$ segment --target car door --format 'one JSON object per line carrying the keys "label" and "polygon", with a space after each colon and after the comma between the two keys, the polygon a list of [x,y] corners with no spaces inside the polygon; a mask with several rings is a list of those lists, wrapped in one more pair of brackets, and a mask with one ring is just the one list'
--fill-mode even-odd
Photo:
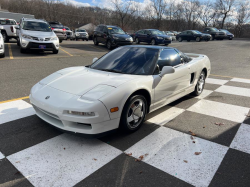
{"label": "car door", "polygon": [[154,81],[153,90],[154,88],[154,98],[155,108],[166,104],[167,100],[179,93],[183,91],[190,86],[191,75],[190,72],[188,64],[187,64],[183,62],[181,57],[178,52],[174,49],[165,49],[161,51],[157,65],[159,69],[160,72],[164,66],[172,66],[175,70],[175,72],[171,74],[166,74],[166,75],[162,77],[161,78],[157,72],[156,75],[153,75]]}
{"label": "car door", "polygon": [[146,38],[145,30],[142,30],[139,35],[139,40],[143,42],[145,42]]}
{"label": "car door", "polygon": [[101,42],[102,44],[102,38],[101,40],[102,33],[101,35],[102,31],[102,26],[98,26],[96,30],[96,36],[97,42]]}
{"label": "car door", "polygon": [[144,31],[145,37],[144,42],[150,43],[151,41],[151,35],[152,35],[151,31],[147,30]]}
{"label": "car door", "polygon": [[194,37],[192,31],[187,31],[187,37],[186,35],[187,40],[194,40]]}
{"label": "car door", "polygon": [[186,40],[187,39],[186,34],[187,36],[187,32],[185,31],[184,31],[180,34],[180,38],[181,36],[182,40]]}

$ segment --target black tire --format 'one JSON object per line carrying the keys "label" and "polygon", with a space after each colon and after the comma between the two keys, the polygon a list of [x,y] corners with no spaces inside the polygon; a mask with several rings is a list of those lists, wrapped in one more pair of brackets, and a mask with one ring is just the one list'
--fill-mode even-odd
{"label": "black tire", "polygon": [[20,48],[20,53],[25,53],[26,51],[26,49]]}
{"label": "black tire", "polygon": [[138,38],[135,38],[135,40],[136,44],[140,44],[140,42]]}
{"label": "black tire", "polygon": [[[199,77],[196,85],[195,88],[194,92],[192,93],[194,96],[198,96],[203,92],[205,84],[206,75],[204,71],[202,71]],[[203,82],[202,86],[200,85],[201,77],[203,77]]]}
{"label": "black tire", "polygon": [[1,54],[0,53],[0,58],[4,58],[5,56],[5,52]]}
{"label": "black tire", "polygon": [[58,54],[59,50],[53,50],[53,54]]}
{"label": "black tire", "polygon": [[59,43],[62,43],[62,40],[59,40]]}
{"label": "black tire", "polygon": [[97,45],[95,46],[99,45],[99,41],[98,43],[96,36],[94,39],[94,45]]}
{"label": "black tire", "polygon": [[[134,132],[138,130],[141,126],[145,118],[147,110],[147,101],[144,96],[140,95],[134,95],[129,98],[125,104],[123,109],[120,121],[120,125],[119,127],[122,131],[129,132]],[[132,112],[131,105],[135,103],[138,99],[139,100],[143,101],[144,104],[142,108],[143,112],[142,116],[138,118],[138,123],[135,124],[135,127],[131,127],[133,126],[128,122],[128,116],[131,112],[131,116],[132,118],[132,114],[134,114],[134,112]],[[139,108],[136,108],[137,111],[137,109],[141,110]],[[133,115],[134,116],[136,115]]]}
{"label": "black tire", "polygon": [[183,41],[181,37],[179,37],[178,40],[180,42],[182,42]]}
{"label": "black tire", "polygon": [[198,36],[196,39],[196,42],[200,42],[201,40],[200,36],[199,38]]}
{"label": "black tire", "polygon": [[3,38],[5,43],[8,42],[9,42],[9,38],[6,32],[4,30],[2,33]]}
{"label": "black tire", "polygon": [[17,39],[17,46],[20,46],[20,41],[21,40]]}
{"label": "black tire", "polygon": [[187,40],[187,42],[190,42],[190,40]]}
{"label": "black tire", "polygon": [[150,44],[153,45],[157,45],[156,41],[154,40],[156,39],[152,39]]}
{"label": "black tire", "polygon": [[110,40],[108,40],[106,44],[107,49],[111,50],[112,48],[112,44]]}
{"label": "black tire", "polygon": [[88,41],[88,39],[85,40]]}

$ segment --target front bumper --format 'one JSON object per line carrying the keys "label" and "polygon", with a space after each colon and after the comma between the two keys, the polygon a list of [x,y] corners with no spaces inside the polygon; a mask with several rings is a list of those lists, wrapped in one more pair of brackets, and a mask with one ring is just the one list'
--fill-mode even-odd
{"label": "front bumper", "polygon": [[[32,42],[28,42],[26,46],[23,45],[23,43],[21,43],[21,47],[24,49],[31,49],[38,50],[49,51],[58,50],[59,48],[59,42],[58,44],[50,43],[46,43]],[[40,47],[43,46],[42,48]]]}
{"label": "front bumper", "polygon": [[132,45],[133,44],[133,40],[129,41],[131,40],[113,40],[112,42],[112,46],[119,46],[128,45]]}
{"label": "front bumper", "polygon": [[66,40],[67,38],[66,32],[65,34],[61,33],[56,33],[55,31],[55,33],[59,39],[60,40]]}
{"label": "front bumper", "polygon": [[172,43],[171,39],[156,39],[156,43],[159,44],[171,44]]}
{"label": "front bumper", "polygon": [[[118,128],[119,124],[120,118],[113,119],[111,120],[108,112],[106,108],[103,103],[98,100],[93,101],[87,100],[83,100],[79,99],[80,96],[75,95],[64,92],[48,86],[43,86],[38,83],[32,88],[30,97],[30,101],[34,108],[38,117],[42,119],[53,126],[61,130],[70,132],[83,134],[91,136],[101,134]],[[86,112],[95,112],[95,116],[81,116],[69,114],[66,112],[69,110],[73,111]],[[44,98],[50,96],[49,100]]]}

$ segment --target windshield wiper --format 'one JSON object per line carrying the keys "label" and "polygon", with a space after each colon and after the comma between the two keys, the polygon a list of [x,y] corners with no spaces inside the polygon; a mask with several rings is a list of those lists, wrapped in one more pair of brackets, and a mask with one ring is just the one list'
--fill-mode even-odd
{"label": "windshield wiper", "polygon": [[110,72],[119,73],[123,73],[121,71],[112,69],[96,69],[98,70]]}

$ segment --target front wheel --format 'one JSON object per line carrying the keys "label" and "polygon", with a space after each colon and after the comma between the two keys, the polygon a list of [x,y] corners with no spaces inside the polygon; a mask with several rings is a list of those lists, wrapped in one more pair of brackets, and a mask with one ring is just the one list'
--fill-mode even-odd
{"label": "front wheel", "polygon": [[156,43],[155,39],[152,39],[151,41],[151,45],[156,45]]}
{"label": "front wheel", "polygon": [[178,39],[179,42],[182,42],[182,38],[180,36]]}
{"label": "front wheel", "polygon": [[140,95],[136,95],[131,97],[130,97],[126,103],[123,109],[120,122],[120,128],[125,131],[128,132],[134,132],[140,128],[145,118],[147,110],[147,101],[144,96]]}
{"label": "front wheel", "polygon": [[9,38],[6,32],[4,30],[2,33],[3,39],[5,43],[8,42],[9,42]]}
{"label": "front wheel", "polygon": [[198,96],[202,93],[205,85],[205,82],[206,76],[204,71],[202,71],[200,75],[194,91],[193,94],[193,95]]}

